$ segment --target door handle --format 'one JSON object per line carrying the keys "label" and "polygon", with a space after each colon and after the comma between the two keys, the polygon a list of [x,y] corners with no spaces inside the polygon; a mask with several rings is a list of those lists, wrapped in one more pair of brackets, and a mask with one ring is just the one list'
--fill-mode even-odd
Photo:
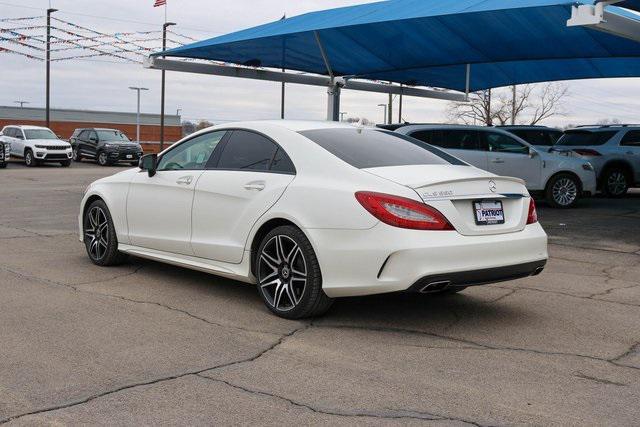
{"label": "door handle", "polygon": [[182,185],[190,185],[193,179],[193,177],[191,176],[183,176],[185,177],[180,177],[176,182],[177,184]]}
{"label": "door handle", "polygon": [[503,159],[497,158],[490,161],[493,163],[505,163],[505,161]]}
{"label": "door handle", "polygon": [[260,191],[264,190],[264,189],[266,185],[265,181],[255,181],[247,183],[243,187],[247,190],[251,190]]}

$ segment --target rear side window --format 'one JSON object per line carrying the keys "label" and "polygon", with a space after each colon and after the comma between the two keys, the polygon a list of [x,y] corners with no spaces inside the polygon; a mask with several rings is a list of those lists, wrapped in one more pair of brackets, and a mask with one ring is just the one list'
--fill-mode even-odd
{"label": "rear side window", "polygon": [[602,145],[609,141],[612,137],[616,135],[617,131],[604,131],[598,132],[575,130],[567,131],[556,144],[560,146],[597,146]]}
{"label": "rear side window", "polygon": [[289,157],[282,148],[278,148],[273,160],[270,170],[274,172],[278,172],[290,174],[295,174],[296,172],[294,165]]}
{"label": "rear side window", "polygon": [[438,149],[411,137],[383,130],[375,130],[339,128],[340,129],[319,129],[299,132],[304,136],[347,163],[360,169],[379,167],[413,165],[442,165],[446,164],[465,165],[467,164],[449,155]]}
{"label": "rear side window", "polygon": [[451,129],[449,130],[433,130],[430,144],[447,149],[468,150],[481,150],[480,145],[479,133],[474,130]]}
{"label": "rear side window", "polygon": [[250,170],[265,171],[269,170],[272,161],[278,150],[277,145],[267,138],[259,134],[242,130],[233,131],[222,152],[217,167],[219,169],[242,170]]}
{"label": "rear side window", "polygon": [[640,131],[629,131],[623,138],[621,142],[622,147],[623,146],[636,146],[640,147]]}
{"label": "rear side window", "polygon": [[557,140],[560,137],[561,133],[557,132],[553,132],[542,130],[521,129],[515,130],[511,130],[507,130],[512,133],[533,145],[542,146],[552,146]]}

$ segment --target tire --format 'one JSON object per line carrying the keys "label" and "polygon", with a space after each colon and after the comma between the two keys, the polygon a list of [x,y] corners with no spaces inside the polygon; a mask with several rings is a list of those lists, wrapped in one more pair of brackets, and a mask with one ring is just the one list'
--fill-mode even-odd
{"label": "tire", "polygon": [[108,161],[108,156],[106,152],[98,152],[97,157],[97,163],[101,166],[109,166],[110,164],[109,159]]}
{"label": "tire", "polygon": [[96,200],[86,209],[83,220],[83,238],[88,256],[93,263],[100,266],[112,266],[121,264],[127,259],[127,255],[118,251],[118,243],[115,229],[111,215],[105,203],[101,200]]}
{"label": "tire", "polygon": [[137,167],[139,166],[139,162],[131,162],[130,164],[132,165],[130,166]]}
{"label": "tire", "polygon": [[629,184],[630,180],[628,175],[624,169],[616,168],[606,169],[602,175],[602,188],[603,192],[607,197],[614,198],[619,198],[625,196],[629,188]]}
{"label": "tire", "polygon": [[61,166],[64,167],[70,167],[71,163],[71,162],[69,159],[68,161],[64,161],[60,162]]}
{"label": "tire", "polygon": [[33,167],[37,165],[37,162],[35,158],[31,149],[27,149],[25,152],[25,158],[24,156],[25,165],[28,167]]}
{"label": "tire", "polygon": [[74,147],[72,151],[73,161],[77,162],[81,162],[82,161],[82,157],[77,147]]}
{"label": "tire", "polygon": [[317,258],[309,241],[302,231],[293,226],[280,226],[271,231],[262,239],[255,257],[255,272],[257,280],[258,293],[269,310],[278,316],[288,319],[297,319],[320,316],[326,312],[331,307],[333,300],[326,295],[322,289],[322,280],[320,268]]}
{"label": "tire", "polygon": [[545,192],[545,199],[552,208],[566,209],[575,207],[581,197],[582,187],[580,180],[574,175],[565,173],[561,173],[551,178],[547,185]]}
{"label": "tire", "polygon": [[0,162],[0,168],[5,168],[7,167],[7,163],[6,162],[2,162],[1,164]]}

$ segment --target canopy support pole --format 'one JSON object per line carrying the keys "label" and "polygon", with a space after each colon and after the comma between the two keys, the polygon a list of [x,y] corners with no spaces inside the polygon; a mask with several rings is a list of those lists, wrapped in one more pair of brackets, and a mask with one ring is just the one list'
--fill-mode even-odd
{"label": "canopy support pole", "polygon": [[330,84],[327,92],[328,94],[327,119],[329,121],[340,121],[340,101],[341,89],[340,84],[336,82],[334,74],[330,64],[329,59],[323,45],[318,31],[314,31],[314,35],[327,71],[330,77]]}
{"label": "canopy support pole", "polygon": [[471,68],[471,64],[466,64],[466,73],[465,92],[465,101],[469,102],[470,86]]}

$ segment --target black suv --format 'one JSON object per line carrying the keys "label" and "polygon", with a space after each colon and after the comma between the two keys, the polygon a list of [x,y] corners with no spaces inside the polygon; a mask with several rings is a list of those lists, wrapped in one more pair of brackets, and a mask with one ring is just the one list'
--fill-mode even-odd
{"label": "black suv", "polygon": [[71,143],[73,152],[73,159],[78,162],[85,158],[93,160],[102,166],[105,166],[120,162],[125,162],[137,167],[139,160],[143,153],[142,147],[138,143],[130,141],[128,137],[120,131],[115,129],[89,128],[83,128],[75,130],[69,141]]}
{"label": "black suv", "polygon": [[553,147],[563,135],[563,131],[558,129],[534,125],[504,125],[496,127],[511,133],[514,134],[532,145],[539,147]]}

